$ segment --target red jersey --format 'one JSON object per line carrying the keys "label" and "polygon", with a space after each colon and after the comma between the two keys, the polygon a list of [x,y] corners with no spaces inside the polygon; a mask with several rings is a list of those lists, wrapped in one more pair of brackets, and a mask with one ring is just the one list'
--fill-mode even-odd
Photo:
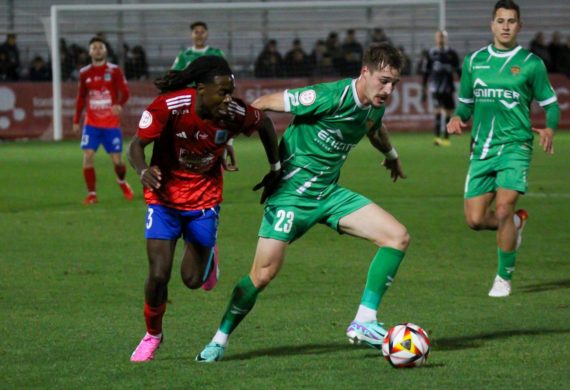
{"label": "red jersey", "polygon": [[221,160],[227,141],[241,133],[249,135],[262,126],[262,112],[238,99],[234,99],[229,106],[229,117],[219,120],[201,119],[195,111],[196,89],[186,88],[181,90],[165,93],[157,97],[142,114],[137,132],[138,138],[155,141],[151,164],[159,167],[162,173],[162,184],[159,190],[144,189],[144,196],[147,204],[159,204],[182,210],[198,210],[213,207],[222,202],[223,177]]}
{"label": "red jersey", "polygon": [[76,111],[73,119],[73,123],[79,123],[80,117],[87,100],[85,124],[100,128],[120,128],[120,116],[114,115],[111,109],[112,105],[124,105],[128,99],[129,93],[126,80],[121,70],[116,64],[106,63],[100,66],[88,65],[80,70],[79,88],[76,100]]}

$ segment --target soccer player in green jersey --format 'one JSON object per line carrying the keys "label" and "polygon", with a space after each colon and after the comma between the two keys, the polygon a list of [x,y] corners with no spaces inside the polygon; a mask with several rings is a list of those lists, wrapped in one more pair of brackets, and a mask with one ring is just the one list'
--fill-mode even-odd
{"label": "soccer player in green jersey", "polygon": [[[271,188],[265,188],[261,198],[265,205],[265,213],[260,227],[258,243],[251,271],[235,287],[229,304],[220,326],[213,339],[197,357],[196,361],[213,362],[222,359],[230,335],[252,308],[258,295],[277,275],[284,262],[285,251],[289,244],[300,238],[317,223],[323,223],[339,232],[365,239],[377,246],[378,250],[371,262],[365,287],[355,319],[345,332],[352,343],[364,343],[380,350],[386,331],[377,320],[377,311],[384,294],[393,281],[409,243],[410,238],[406,228],[389,213],[365,197],[338,185],[340,171],[351,149],[366,135],[374,147],[385,155],[384,166],[389,172],[393,181],[405,177],[397,153],[390,143],[387,131],[382,122],[386,101],[398,83],[404,60],[401,53],[391,45],[385,43],[369,47],[364,54],[360,76],[356,79],[348,79],[280,92],[259,97],[252,105],[263,110],[293,113],[294,117],[281,141],[282,179],[276,191],[270,195]],[[264,187],[263,181],[253,189]]]}
{"label": "soccer player in green jersey", "polygon": [[[546,153],[553,154],[553,137],[559,121],[560,113],[556,95],[549,81],[545,65],[541,59],[516,43],[517,35],[521,29],[520,12],[518,5],[512,0],[501,0],[495,4],[491,25],[494,38],[493,43],[468,55],[464,61],[460,87],[458,108],[448,125],[449,133],[461,134],[469,118],[473,115],[471,153],[464,194],[464,210],[467,223],[473,230],[497,230],[498,271],[488,296],[495,297],[505,297],[511,294],[511,283],[522,232],[528,217],[526,210],[515,211],[518,198],[528,190],[528,170],[532,159],[533,141],[533,131],[540,136],[540,144]],[[530,119],[530,105],[534,98],[546,112],[546,128],[534,128]]]}
{"label": "soccer player in green jersey", "polygon": [[224,57],[224,54],[222,50],[208,46],[206,42],[208,38],[208,28],[205,22],[199,21],[190,24],[191,35],[193,46],[181,51],[177,56],[170,70],[184,70],[192,61],[201,56],[206,55],[211,55]]}

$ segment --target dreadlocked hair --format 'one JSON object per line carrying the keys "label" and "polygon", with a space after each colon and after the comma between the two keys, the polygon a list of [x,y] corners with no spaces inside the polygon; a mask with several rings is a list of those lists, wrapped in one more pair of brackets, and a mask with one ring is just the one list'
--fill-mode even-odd
{"label": "dreadlocked hair", "polygon": [[218,56],[202,56],[193,61],[182,71],[171,71],[156,80],[154,84],[160,89],[161,93],[182,89],[187,87],[192,84],[205,83],[205,84],[212,83],[215,76],[231,76],[233,73],[226,60]]}

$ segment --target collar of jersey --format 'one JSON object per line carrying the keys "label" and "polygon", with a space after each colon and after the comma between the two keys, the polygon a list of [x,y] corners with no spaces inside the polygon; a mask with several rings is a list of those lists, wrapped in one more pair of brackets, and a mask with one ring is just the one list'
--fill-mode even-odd
{"label": "collar of jersey", "polygon": [[198,49],[194,46],[191,47],[192,51],[197,52],[204,52],[208,50],[209,46],[208,45],[206,46],[202,49]]}
{"label": "collar of jersey", "polygon": [[513,55],[517,52],[522,49],[522,46],[518,45],[514,48],[507,51],[501,50],[496,48],[495,49],[491,43],[488,47],[488,50],[491,55],[497,57],[509,57]]}
{"label": "collar of jersey", "polygon": [[367,109],[368,107],[361,102],[358,96],[356,88],[356,83],[357,79],[353,79],[351,83],[351,87],[354,98],[355,101],[357,106],[361,109]]}

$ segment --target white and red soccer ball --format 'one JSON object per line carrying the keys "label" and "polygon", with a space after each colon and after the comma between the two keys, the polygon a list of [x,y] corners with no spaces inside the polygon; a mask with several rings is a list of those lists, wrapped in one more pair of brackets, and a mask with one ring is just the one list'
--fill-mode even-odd
{"label": "white and red soccer ball", "polygon": [[423,365],[428,357],[430,349],[430,342],[427,333],[420,327],[412,323],[401,323],[390,328],[384,339],[382,347],[382,352],[385,358],[392,366],[397,368],[408,367],[417,367]]}

